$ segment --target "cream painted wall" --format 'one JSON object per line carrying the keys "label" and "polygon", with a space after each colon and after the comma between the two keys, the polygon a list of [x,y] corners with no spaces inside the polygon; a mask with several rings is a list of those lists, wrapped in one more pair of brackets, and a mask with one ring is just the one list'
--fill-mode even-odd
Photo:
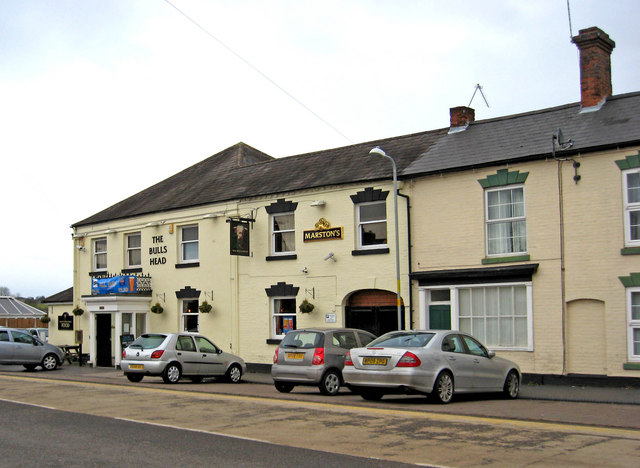
{"label": "cream painted wall", "polygon": [[[181,331],[180,312],[176,291],[188,286],[201,291],[200,302],[206,300],[214,306],[210,314],[200,314],[199,331],[223,348],[239,354],[248,362],[270,364],[276,345],[266,343],[271,336],[270,301],[264,289],[283,281],[299,288],[296,304],[306,298],[316,306],[311,314],[298,314],[298,328],[306,326],[344,326],[344,306],[350,294],[361,289],[376,288],[396,292],[396,280],[392,185],[391,181],[378,184],[354,185],[326,188],[322,190],[293,193],[146,216],[81,227],[76,234],[85,237],[85,250],[74,249],[74,302],[87,310],[82,296],[91,295],[92,240],[105,236],[108,243],[108,273],[119,273],[125,266],[125,233],[141,231],[143,273],[152,276],[153,296],[149,298],[149,306],[159,301],[165,311],[161,314],[148,313],[148,331]],[[356,248],[355,225],[355,208],[350,196],[369,186],[389,191],[387,199],[387,230],[389,254],[353,256],[352,251]],[[280,198],[299,203],[295,212],[295,241],[297,260],[266,261],[270,251],[269,216],[264,208]],[[229,226],[225,216],[255,217],[255,221],[250,231],[252,256],[246,257],[229,255]],[[199,266],[194,268],[175,268],[178,261],[180,227],[197,223],[199,230]],[[406,204],[400,197],[399,204],[402,286],[402,295],[408,305],[408,267]],[[327,219],[333,227],[343,227],[344,239],[303,242],[302,231],[313,230],[320,217]],[[76,323],[88,336],[90,314],[86,313]],[[149,255],[149,248],[166,246],[167,253],[160,255]],[[224,211],[224,216],[203,220],[205,214]],[[149,258],[166,257],[165,264],[150,264]],[[325,323],[326,313],[336,314],[336,323]],[[325,201],[325,206],[311,206],[312,201],[320,199]],[[323,259],[329,252],[333,252],[336,261]],[[146,228],[147,223],[158,221],[163,224]],[[162,236],[162,242],[154,241],[153,236]],[[104,234],[106,229],[114,229],[116,233]],[[301,272],[306,266],[308,273]]]}
{"label": "cream painted wall", "polygon": [[[528,261],[519,263],[538,263],[539,267],[533,278],[533,317],[534,351],[504,352],[500,354],[519,363],[524,372],[558,374],[566,370],[563,355],[568,337],[563,335],[562,276],[558,171],[561,167],[564,206],[566,302],[575,301],[571,319],[581,316],[576,311],[582,300],[603,301],[604,310],[604,343],[593,343],[604,362],[605,374],[612,376],[640,376],[639,371],[622,370],[627,358],[625,291],[618,277],[640,271],[639,256],[622,256],[620,250],[624,245],[622,206],[622,175],[615,161],[638,152],[638,147],[627,150],[594,153],[578,157],[581,180],[575,184],[573,162],[540,161],[509,165],[509,171],[529,172],[525,186]],[[411,194],[414,208],[412,212],[413,271],[450,270],[483,267],[482,260],[485,256],[484,192],[477,180],[495,173],[504,166],[491,167],[416,179],[412,185]],[[579,372],[580,359],[571,355],[572,372]],[[415,282],[414,301],[419,302],[419,292]],[[584,366],[583,374],[591,372],[594,366]],[[500,263],[486,266],[509,266],[515,263]],[[576,334],[572,330],[571,338],[575,344]]]}

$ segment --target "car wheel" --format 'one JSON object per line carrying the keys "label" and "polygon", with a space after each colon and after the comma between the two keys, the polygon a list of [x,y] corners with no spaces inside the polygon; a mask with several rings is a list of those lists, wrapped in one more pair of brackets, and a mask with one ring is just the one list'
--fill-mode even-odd
{"label": "car wheel", "polygon": [[373,389],[368,389],[366,390],[360,390],[360,395],[364,400],[373,401],[377,401],[381,400],[383,396],[383,392],[379,390]]}
{"label": "car wheel", "polygon": [[134,382],[136,383],[142,381],[142,380],[144,376],[143,374],[127,373],[125,375],[130,382]]}
{"label": "car wheel", "polygon": [[47,371],[51,371],[57,369],[57,368],[59,364],[57,357],[53,354],[49,354],[45,355],[41,363],[42,368]]}
{"label": "car wheel", "polygon": [[328,370],[323,376],[318,386],[322,394],[331,396],[336,395],[339,391],[341,383],[341,379],[340,375],[337,371],[333,370]]}
{"label": "car wheel", "polygon": [[511,370],[507,376],[505,382],[503,390],[503,397],[510,399],[514,399],[518,397],[519,391],[519,376],[515,370]]}
{"label": "car wheel", "polygon": [[192,376],[188,378],[190,379],[192,383],[201,383],[203,379],[203,376]]}
{"label": "car wheel", "polygon": [[278,382],[274,382],[274,385],[277,390],[282,393],[288,393],[292,391],[294,387],[294,385],[290,383]]}
{"label": "car wheel", "polygon": [[454,391],[454,383],[452,375],[446,371],[439,374],[434,385],[432,395],[438,403],[445,404],[449,403],[452,400]]}
{"label": "car wheel", "polygon": [[181,376],[181,370],[178,364],[174,363],[169,363],[166,367],[162,375],[163,381],[168,384],[174,384],[178,382]]}
{"label": "car wheel", "polygon": [[232,383],[239,383],[241,379],[242,375],[242,371],[239,365],[235,364],[232,364],[227,371],[226,376],[226,380]]}
{"label": "car wheel", "polygon": [[36,367],[36,365],[32,364],[23,364],[24,368],[28,371],[33,371]]}

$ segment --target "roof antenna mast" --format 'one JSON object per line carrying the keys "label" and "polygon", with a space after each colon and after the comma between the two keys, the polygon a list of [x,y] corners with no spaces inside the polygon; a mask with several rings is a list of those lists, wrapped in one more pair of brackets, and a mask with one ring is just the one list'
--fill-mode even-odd
{"label": "roof antenna mast", "polygon": [[486,98],[482,90],[483,89],[481,85],[478,82],[475,87],[474,92],[472,96],[468,106],[466,107],[470,107],[473,100],[478,90],[479,91],[485,103],[488,108],[490,107]]}
{"label": "roof antenna mast", "polygon": [[571,16],[570,7],[570,0],[567,0],[567,6],[568,18],[570,37],[570,41],[573,37],[572,28]]}

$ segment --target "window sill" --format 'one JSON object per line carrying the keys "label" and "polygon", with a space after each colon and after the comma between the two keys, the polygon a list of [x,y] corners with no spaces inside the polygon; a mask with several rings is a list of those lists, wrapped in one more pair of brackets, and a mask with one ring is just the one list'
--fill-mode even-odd
{"label": "window sill", "polygon": [[640,370],[640,362],[625,362],[627,363],[623,363],[623,369],[626,370]]}
{"label": "window sill", "polygon": [[372,255],[387,254],[390,252],[389,248],[379,248],[375,249],[371,249],[353,250],[351,255],[355,256]]}
{"label": "window sill", "polygon": [[274,345],[279,345],[282,341],[282,339],[267,339],[266,342],[267,344]]}
{"label": "window sill", "polygon": [[122,269],[122,273],[124,274],[135,273],[142,273],[143,271],[142,267],[134,267],[136,268],[132,268]]}
{"label": "window sill", "polygon": [[200,266],[200,262],[194,262],[190,263],[183,263],[175,264],[175,268],[177,269],[186,268],[191,268],[198,267]]}
{"label": "window sill", "polygon": [[297,259],[297,254],[292,254],[288,255],[284,255],[268,256],[266,257],[266,261],[272,261],[289,260],[293,260]]}
{"label": "window sill", "polygon": [[525,254],[527,255],[522,255],[502,257],[488,257],[482,259],[482,265],[501,263],[506,263],[526,261],[530,261],[530,254]]}
{"label": "window sill", "polygon": [[621,255],[640,255],[640,247],[627,247],[621,249]]}
{"label": "window sill", "polygon": [[89,272],[89,276],[93,277],[100,276],[108,275],[108,271],[106,270],[101,270],[99,271],[95,271]]}

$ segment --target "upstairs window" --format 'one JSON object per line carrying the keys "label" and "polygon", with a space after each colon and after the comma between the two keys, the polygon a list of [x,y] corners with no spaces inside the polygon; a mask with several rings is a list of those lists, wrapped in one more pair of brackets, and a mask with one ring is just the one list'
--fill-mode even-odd
{"label": "upstairs window", "polygon": [[526,226],[524,192],[524,186],[489,190],[485,190],[486,202],[486,223],[487,255],[506,255],[527,252]]}
{"label": "upstairs window", "polygon": [[387,226],[386,201],[377,201],[379,202],[363,203],[356,206],[357,214],[358,236],[358,248],[375,248],[387,245]]}
{"label": "upstairs window", "polygon": [[295,253],[295,216],[293,212],[289,213],[275,214],[271,215],[271,228],[272,234],[271,251],[272,255],[282,255]]}
{"label": "upstairs window", "polygon": [[107,238],[100,238],[93,241],[93,267],[94,271],[103,271],[107,270]]}
{"label": "upstairs window", "polygon": [[126,237],[126,264],[128,268],[141,266],[141,235],[139,231],[135,233],[127,234]]}
{"label": "upstairs window", "polygon": [[356,228],[356,250],[351,253],[355,255],[360,255],[364,253],[388,253],[387,222],[387,217],[386,200],[389,192],[368,187],[363,190],[355,194],[350,196],[355,208]]}
{"label": "upstairs window", "polygon": [[198,240],[198,225],[192,225],[190,226],[185,226],[180,228],[180,259],[181,263],[189,263],[198,262],[199,257]]}
{"label": "upstairs window", "polygon": [[625,244],[629,246],[640,246],[640,169],[623,172],[624,192],[624,198]]}

